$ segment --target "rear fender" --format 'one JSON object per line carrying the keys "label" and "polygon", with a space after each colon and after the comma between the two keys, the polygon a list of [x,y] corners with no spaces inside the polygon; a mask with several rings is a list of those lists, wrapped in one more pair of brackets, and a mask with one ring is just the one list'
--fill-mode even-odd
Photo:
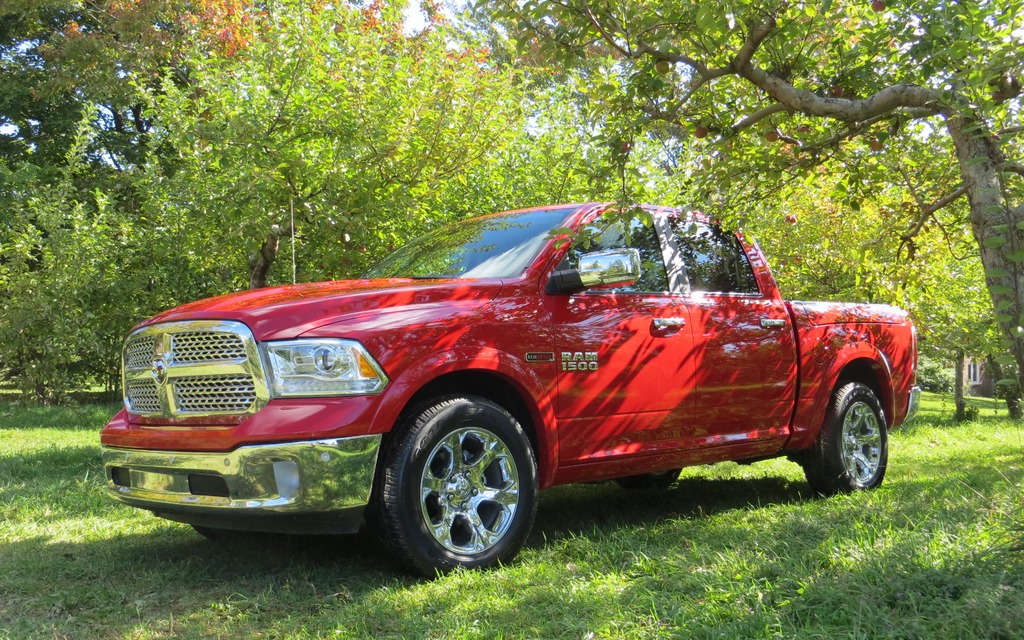
{"label": "rear fender", "polygon": [[[838,346],[834,335],[830,335],[822,340],[823,349],[816,349],[816,353],[805,353],[802,359],[803,371],[798,402],[793,421],[793,432],[786,447],[795,450],[810,448],[816,440],[822,426],[834,390],[841,379],[851,379],[866,383],[878,392],[887,426],[891,428],[895,409],[892,388],[892,372],[890,363],[883,352],[866,340],[850,342]],[[835,327],[827,327],[827,334],[835,334]],[[822,357],[822,352],[828,355]]]}

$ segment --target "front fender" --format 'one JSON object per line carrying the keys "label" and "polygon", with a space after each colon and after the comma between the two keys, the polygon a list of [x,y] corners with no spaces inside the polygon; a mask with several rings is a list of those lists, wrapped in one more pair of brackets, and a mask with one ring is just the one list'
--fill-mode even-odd
{"label": "front fender", "polygon": [[494,348],[475,347],[471,348],[455,348],[430,354],[406,366],[393,377],[371,422],[370,433],[386,433],[395,428],[400,415],[415,395],[428,384],[447,374],[473,372],[485,372],[498,376],[518,393],[530,412],[534,423],[537,442],[537,455],[540,474],[539,481],[542,487],[550,485],[553,480],[558,458],[558,439],[555,430],[555,412],[550,400],[553,389],[547,387],[531,364],[509,353]]}

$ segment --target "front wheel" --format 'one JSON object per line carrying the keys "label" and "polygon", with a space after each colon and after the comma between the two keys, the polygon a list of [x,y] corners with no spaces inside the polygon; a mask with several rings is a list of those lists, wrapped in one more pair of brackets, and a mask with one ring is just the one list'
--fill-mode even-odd
{"label": "front wheel", "polygon": [[881,484],[886,471],[888,454],[887,430],[880,402],[874,392],[864,384],[852,382],[840,387],[835,391],[821,431],[813,449],[807,452],[801,463],[813,491],[826,495],[874,488]]}
{"label": "front wheel", "polygon": [[440,399],[408,420],[397,433],[398,438],[385,457],[372,508],[376,531],[385,545],[409,567],[430,577],[459,567],[478,568],[510,561],[522,546],[532,526],[536,510],[537,472],[532,448],[520,425],[507,411],[487,399],[469,396]]}

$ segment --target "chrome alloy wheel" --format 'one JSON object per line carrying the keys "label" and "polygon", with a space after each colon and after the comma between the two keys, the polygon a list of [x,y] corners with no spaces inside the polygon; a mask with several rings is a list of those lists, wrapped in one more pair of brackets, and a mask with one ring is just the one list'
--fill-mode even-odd
{"label": "chrome alloy wheel", "polygon": [[491,431],[476,426],[456,430],[440,441],[427,456],[420,483],[421,510],[424,522],[436,541],[448,550],[456,553],[479,554],[493,547],[509,529],[519,504],[519,476],[513,457],[505,443]]}
{"label": "chrome alloy wheel", "polygon": [[880,420],[870,406],[864,402],[856,401],[847,411],[843,422],[842,433],[842,458],[844,466],[851,479],[859,485],[868,485],[878,472],[882,456],[882,438]]}

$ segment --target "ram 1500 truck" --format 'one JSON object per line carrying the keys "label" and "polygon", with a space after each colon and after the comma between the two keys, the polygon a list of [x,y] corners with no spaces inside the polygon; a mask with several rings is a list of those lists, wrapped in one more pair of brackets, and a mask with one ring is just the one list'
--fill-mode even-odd
{"label": "ram 1500 truck", "polygon": [[917,407],[915,331],[905,312],[892,306],[784,301],[761,250],[741,234],[728,233],[700,214],[653,207],[625,217],[607,203],[541,207],[471,219],[425,235],[389,255],[362,279],[275,287],[236,293],[180,306],[143,322],[127,336],[123,351],[124,407],[101,432],[102,454],[110,492],[117,500],[190,525],[209,538],[223,537],[227,530],[310,533],[354,532],[365,519],[406,567],[429,575],[461,566],[478,567],[509,561],[523,544],[534,520],[538,490],[566,483],[615,479],[625,488],[666,488],[686,465],[787,456],[802,465],[812,489],[823,494],[868,489],[881,484],[887,466],[887,432],[911,417]]}

